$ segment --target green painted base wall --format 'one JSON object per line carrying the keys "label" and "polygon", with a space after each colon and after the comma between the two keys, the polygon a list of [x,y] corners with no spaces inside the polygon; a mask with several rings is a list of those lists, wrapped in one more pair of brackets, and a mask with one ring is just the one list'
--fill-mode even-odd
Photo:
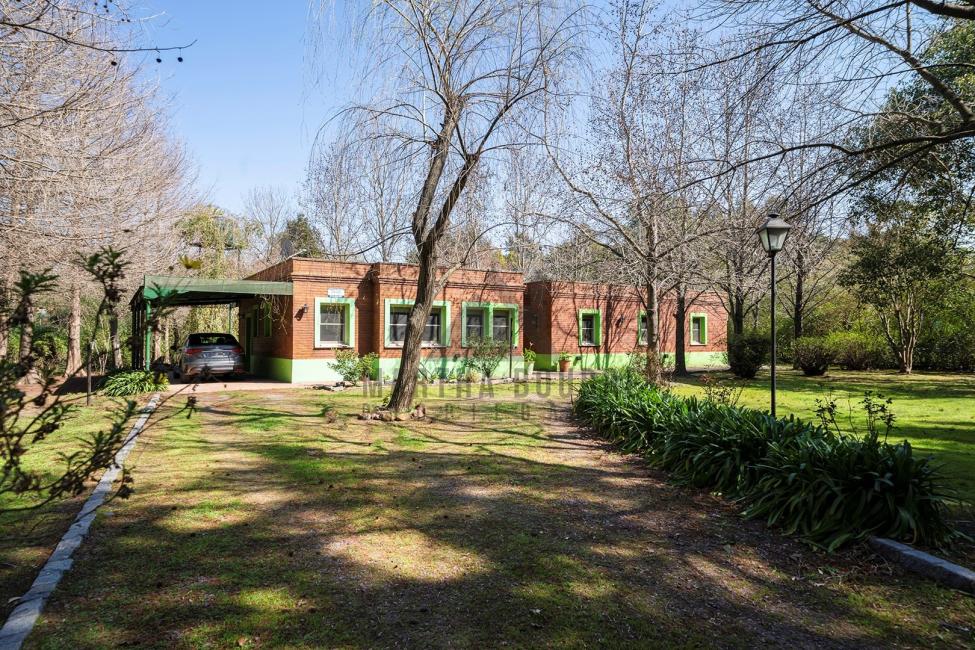
{"label": "green painted base wall", "polygon": [[[441,379],[453,373],[459,374],[464,371],[464,357],[455,358],[426,358],[421,361],[422,365],[432,374]],[[398,374],[400,363],[400,358],[381,358],[378,363],[384,378],[388,381],[394,380]],[[493,373],[492,378],[509,377],[509,360],[506,356],[499,364]],[[522,355],[512,355],[511,360],[511,368],[515,375],[524,373],[524,361]]]}
{"label": "green painted base wall", "polygon": [[[630,361],[631,355],[627,353],[581,353],[573,356],[571,369],[576,370],[592,370],[626,366]],[[688,368],[723,368],[728,366],[723,352],[686,352],[685,357]],[[557,371],[559,354],[536,354],[535,369],[545,371]],[[665,365],[672,366],[674,362],[674,354],[666,352],[663,356]]]}
{"label": "green painted base wall", "polygon": [[[298,383],[333,382],[343,379],[328,359],[300,359],[296,360],[273,357],[253,356],[251,363],[251,372],[255,375],[285,382]],[[592,370],[626,366],[630,360],[630,353],[590,353],[574,355],[572,370]],[[430,373],[439,378],[463,372],[464,357],[451,358],[427,358],[422,360],[423,365]],[[723,368],[727,366],[723,352],[689,352],[686,356],[688,368]],[[400,358],[383,358],[378,361],[378,367],[387,381],[395,380],[400,364]],[[558,354],[537,354],[533,369],[541,371],[554,371],[558,369]],[[515,375],[525,374],[523,356],[512,356],[511,366]],[[506,357],[498,366],[492,376],[496,378],[509,376],[509,363]],[[665,363],[670,367],[673,363],[673,354],[664,354]]]}
{"label": "green painted base wall", "polygon": [[255,375],[281,381],[295,383],[306,383],[338,381],[342,379],[341,375],[335,370],[329,360],[319,359],[303,359],[295,360],[283,358],[254,356],[252,360],[251,371]]}

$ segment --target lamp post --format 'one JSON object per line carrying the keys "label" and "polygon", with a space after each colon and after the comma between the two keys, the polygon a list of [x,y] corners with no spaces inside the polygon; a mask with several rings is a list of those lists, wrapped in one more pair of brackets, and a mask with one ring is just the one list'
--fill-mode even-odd
{"label": "lamp post", "polygon": [[789,231],[793,227],[779,217],[778,213],[771,213],[766,221],[757,231],[762,246],[771,260],[771,395],[771,416],[776,418],[776,324],[775,320],[776,306],[776,274],[775,255],[782,250]]}

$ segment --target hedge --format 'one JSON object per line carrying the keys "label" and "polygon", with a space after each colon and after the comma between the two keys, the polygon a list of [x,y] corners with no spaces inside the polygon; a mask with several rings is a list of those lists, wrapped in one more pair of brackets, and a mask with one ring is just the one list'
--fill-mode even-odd
{"label": "hedge", "polygon": [[946,501],[952,494],[931,458],[916,456],[907,440],[893,445],[873,434],[865,437],[846,436],[791,416],[777,419],[758,410],[681,397],[651,386],[642,377],[628,369],[611,370],[582,382],[573,407],[575,415],[625,451],[643,454],[651,464],[668,472],[676,482],[718,492],[741,503],[745,517],[764,519],[768,524],[828,550],[874,535],[936,546],[951,542],[958,534],[949,524]]}

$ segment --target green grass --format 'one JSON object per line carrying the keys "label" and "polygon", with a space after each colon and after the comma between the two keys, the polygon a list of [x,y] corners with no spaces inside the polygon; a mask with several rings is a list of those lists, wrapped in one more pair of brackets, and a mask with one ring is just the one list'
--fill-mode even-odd
{"label": "green grass", "polygon": [[[60,537],[73,520],[86,495],[43,505],[44,495],[33,493],[18,494],[0,493],[0,618],[11,610],[10,598],[24,594]],[[72,453],[78,449],[80,440],[100,430],[105,430],[111,425],[113,410],[122,407],[123,400],[96,396],[91,407],[80,406],[84,398],[72,397],[67,401],[80,404],[66,419],[62,428],[39,443],[31,444],[22,461],[26,468],[40,472],[44,480],[49,481],[61,475],[64,465],[58,455]]]}
{"label": "green grass", "polygon": [[135,494],[103,512],[27,645],[42,648],[111,647],[523,647],[752,647],[771,644],[803,646],[945,646],[972,643],[973,599],[851,555],[828,558],[737,517],[725,504],[705,494],[668,485],[636,459],[617,455],[581,434],[565,417],[565,400],[514,399],[513,389],[495,392],[495,399],[425,397],[429,422],[358,421],[354,416],[377,399],[352,392],[336,396],[296,389],[261,393],[201,394],[193,411],[178,397],[161,408],[132,456]]}
{"label": "green grass", "polygon": [[[894,372],[848,372],[832,370],[825,377],[805,377],[797,371],[779,368],[777,385],[777,412],[780,416],[792,413],[803,419],[815,420],[816,400],[831,397],[837,401],[842,417],[838,417],[840,426],[847,432],[863,432],[864,418],[859,403],[867,390],[891,398],[896,421],[892,440],[907,439],[918,452],[934,455],[944,465],[945,473],[950,477],[961,498],[970,504],[975,502],[975,375],[919,373],[904,376]],[[739,404],[765,410],[769,409],[769,377],[766,372],[754,380],[740,382],[744,387]],[[673,389],[680,394],[704,394],[699,375],[689,379],[677,380]],[[735,380],[728,375],[717,374],[730,382]]]}

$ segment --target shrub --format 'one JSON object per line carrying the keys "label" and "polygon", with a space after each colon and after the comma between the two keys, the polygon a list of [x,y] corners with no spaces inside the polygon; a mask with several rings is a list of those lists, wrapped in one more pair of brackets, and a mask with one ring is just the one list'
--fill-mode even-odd
{"label": "shrub", "polygon": [[886,344],[876,336],[863,333],[850,331],[851,332],[834,332],[827,337],[826,341],[833,353],[835,362],[845,370],[868,370],[888,365],[886,359],[887,351]]}
{"label": "shrub", "polygon": [[468,340],[468,346],[470,350],[470,356],[465,361],[466,366],[475,369],[485,377],[489,378],[509,352],[508,344],[504,341],[497,341],[490,337],[474,337]]}
{"label": "shrub", "polygon": [[[791,417],[776,419],[764,412],[695,398],[682,398],[649,385],[631,369],[611,370],[582,382],[574,407],[575,414],[625,451],[643,453],[653,465],[668,471],[677,482],[717,491],[740,501],[747,517],[763,517],[767,523],[829,550],[873,534],[940,546],[958,534],[948,525],[944,481],[929,458],[915,457],[909,443],[887,444],[873,426],[865,438],[846,436],[827,426],[828,418],[818,425]],[[885,421],[890,427],[892,416],[876,416],[882,409],[867,397],[868,422]]]}
{"label": "shrub", "polygon": [[728,347],[727,358],[730,369],[735,376],[745,379],[753,379],[761,367],[770,360],[770,343],[768,335],[756,332],[749,332],[730,337]]}
{"label": "shrub", "polygon": [[805,376],[819,376],[825,374],[834,357],[834,352],[828,341],[822,337],[801,337],[793,342],[792,347],[793,359]]}
{"label": "shrub", "polygon": [[144,370],[121,371],[111,375],[104,381],[101,389],[104,394],[110,396],[128,396],[146,393],[164,389],[169,385],[167,376],[162,373]]}
{"label": "shrub", "polygon": [[376,370],[376,362],[379,356],[375,353],[369,353],[360,357],[354,350],[348,349],[344,349],[336,352],[336,358],[333,365],[344,381],[351,382],[357,382],[364,377],[374,377]]}

